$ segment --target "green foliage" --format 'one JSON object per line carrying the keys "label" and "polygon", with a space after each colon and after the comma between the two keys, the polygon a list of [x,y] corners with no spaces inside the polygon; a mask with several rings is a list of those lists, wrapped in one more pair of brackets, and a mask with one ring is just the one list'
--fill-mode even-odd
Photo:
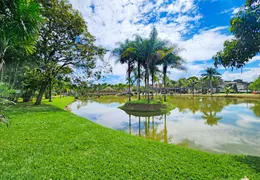
{"label": "green foliage", "polygon": [[86,74],[85,78],[96,77],[100,78],[100,72],[107,68],[98,68],[96,65],[97,59],[103,55],[105,51],[104,49],[94,45],[95,39],[88,31],[86,23],[81,15],[78,11],[73,9],[71,4],[63,0],[53,0],[47,1],[43,0],[39,0],[43,7],[42,14],[44,18],[44,24],[40,30],[40,39],[37,45],[37,53],[35,54],[37,59],[37,68],[39,72],[41,88],[36,102],[37,105],[41,103],[42,96],[44,93],[48,85],[59,75],[67,75],[71,73],[74,68],[81,70],[82,74]]}
{"label": "green foliage", "polygon": [[250,84],[249,89],[252,90],[256,91],[260,91],[260,77],[258,77],[255,81]]}
{"label": "green foliage", "polygon": [[251,179],[260,179],[260,171],[259,167],[260,161],[260,157],[245,156],[241,156],[213,154],[153,141],[129,135],[123,132],[109,129],[77,116],[63,110],[73,99],[62,98],[64,99],[54,99],[53,105],[61,107],[61,109],[49,105],[33,106],[26,104],[20,104],[12,108],[8,113],[12,119],[12,124],[11,128],[0,128],[1,145],[0,148],[1,155],[0,162],[0,169],[1,179],[180,179],[219,179],[240,179],[245,176]]}
{"label": "green foliage", "polygon": [[235,35],[235,39],[228,40],[224,43],[224,47],[223,51],[218,52],[213,58],[215,61],[215,66],[222,64],[225,67],[237,68],[241,68],[252,58],[260,52],[260,7],[259,1],[255,0],[247,0],[245,7],[241,7],[240,11],[236,14],[234,18],[231,19],[230,24],[230,32]]}
{"label": "green foliage", "polygon": [[[168,41],[158,39],[158,32],[154,26],[148,38],[144,38],[138,35],[135,35],[135,39],[132,41],[127,40],[123,43],[120,43],[118,48],[113,50],[113,54],[118,57],[117,62],[121,62],[123,64],[127,64],[128,66],[127,70],[128,76],[129,90],[131,83],[131,73],[134,72],[134,77],[136,81],[137,78],[138,86],[139,91],[140,89],[140,81],[144,79],[145,85],[145,90],[148,98],[147,99],[148,103],[150,100],[150,90],[149,79],[151,76],[152,86],[157,79],[156,75],[159,71],[158,65],[163,65],[164,83],[166,87],[166,79],[167,69],[169,68],[184,69],[183,65],[184,61],[178,54],[181,50],[175,45],[170,44]],[[141,72],[141,69],[144,69],[144,76]],[[137,68],[134,67],[137,65]],[[142,75],[144,78],[141,78]],[[130,95],[129,100],[130,102]],[[139,97],[140,100],[140,94]]]}
{"label": "green foliage", "polygon": [[40,6],[33,0],[27,1],[29,0],[11,0],[13,1],[5,0],[1,0],[0,3],[0,70],[1,70],[5,61],[4,62],[5,55],[8,49],[21,47],[24,48],[27,54],[32,54],[35,50],[35,46],[38,35],[38,31],[41,19],[40,14]]}
{"label": "green foliage", "polygon": [[233,92],[233,90],[231,86],[226,86],[224,90],[224,91],[227,95],[232,92]]}
{"label": "green foliage", "polygon": [[219,78],[221,74],[216,71],[218,70],[214,69],[216,68],[210,67],[208,68],[207,68],[205,73],[202,74],[202,78],[203,76],[204,80],[208,80],[209,82],[209,83],[211,90],[211,96],[213,92],[213,81]]}
{"label": "green foliage", "polygon": [[8,98],[10,98],[15,92],[15,90],[10,90],[10,89],[7,84],[0,83],[0,127],[2,123],[6,124],[7,127],[10,123],[10,120],[7,118],[5,114],[4,114],[6,110],[12,106],[10,105],[12,105],[16,104],[14,102],[9,100]]}
{"label": "green foliage", "polygon": [[192,90],[194,96],[194,90],[196,86],[199,82],[199,81],[198,77],[194,76],[193,76],[189,78],[188,77],[189,86],[192,87]]}

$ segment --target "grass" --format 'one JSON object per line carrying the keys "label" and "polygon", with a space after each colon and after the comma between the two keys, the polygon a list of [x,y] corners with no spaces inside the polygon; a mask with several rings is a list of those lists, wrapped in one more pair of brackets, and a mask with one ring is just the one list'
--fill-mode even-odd
{"label": "grass", "polygon": [[127,102],[131,104],[165,104],[163,101],[159,100],[150,100],[150,102],[148,103],[149,102],[145,99],[140,99],[142,100],[138,100]]}
{"label": "grass", "polygon": [[[175,108],[175,107],[172,103],[166,102],[164,102],[160,100],[151,100],[148,104],[147,100],[136,100],[134,101],[126,102],[124,105],[119,107],[120,109],[124,110],[129,114],[133,114],[136,112],[142,112],[146,113],[148,112],[153,113],[153,114],[150,115],[154,115],[154,113],[158,114],[166,113]],[[147,116],[147,114],[143,115],[146,116]]]}
{"label": "grass", "polygon": [[125,179],[183,179],[187,180],[196,179],[217,179],[240,179],[245,176],[252,180],[256,180],[260,179],[260,157],[210,154],[208,153],[153,141],[129,135],[123,132],[105,128],[90,121],[63,110],[65,106],[74,100],[71,98],[65,98],[61,99],[55,98],[53,103],[46,103],[37,107],[30,104],[19,103],[7,112],[12,121],[10,128],[0,127],[0,168],[1,180],[10,179],[28,180],[33,179]]}

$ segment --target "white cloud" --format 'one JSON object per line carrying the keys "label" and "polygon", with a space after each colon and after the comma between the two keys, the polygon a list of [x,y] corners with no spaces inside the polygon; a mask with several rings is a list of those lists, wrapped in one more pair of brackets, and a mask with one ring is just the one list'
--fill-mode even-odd
{"label": "white cloud", "polygon": [[234,72],[226,71],[223,73],[222,78],[225,80],[230,80],[241,79],[247,82],[251,82],[255,80],[260,74],[260,68],[246,68],[247,71],[240,73],[242,72]]}
{"label": "white cloud", "polygon": [[234,36],[224,34],[220,31],[228,28],[224,26],[225,27],[218,27],[213,29],[205,30],[195,35],[190,39],[181,43],[180,46],[184,48],[187,51],[183,51],[180,55],[185,58],[188,62],[193,62],[197,60],[203,60],[205,61],[210,59],[219,51],[223,48],[223,44],[225,40],[231,39]]}
{"label": "white cloud", "polygon": [[[128,38],[132,39],[134,34],[138,34],[144,36],[148,36],[154,24],[158,30],[160,38],[169,40],[174,43],[178,43],[180,47],[186,49],[180,54],[187,62],[187,71],[185,72],[175,70],[171,70],[172,74],[171,77],[175,79],[181,77],[187,77],[193,75],[199,75],[201,70],[205,69],[207,65],[194,65],[194,62],[199,61],[206,61],[212,58],[215,53],[223,48],[223,44],[225,40],[232,38],[232,36],[224,34],[223,31],[227,29],[227,27],[218,27],[211,29],[205,29],[194,35],[191,39],[185,40],[184,37],[198,27],[199,22],[203,16],[198,11],[195,0],[178,0],[166,5],[164,0],[159,0],[154,3],[147,0],[109,0],[93,0],[89,1],[83,0],[70,0],[74,8],[79,10],[82,14],[88,25],[88,29],[96,38],[96,44],[101,45],[108,49],[113,49],[116,45],[117,42],[121,42]],[[109,55],[108,53],[104,58],[109,60],[111,65],[113,68],[113,74],[121,76],[121,79],[125,79],[125,73],[126,67],[119,64],[115,64],[115,58],[109,59]],[[159,17],[162,12],[168,13],[166,17]],[[152,24],[149,20],[157,20]]]}
{"label": "white cloud", "polygon": [[234,15],[238,13],[240,9],[241,8],[233,8],[232,14]]}
{"label": "white cloud", "polygon": [[260,55],[254,57],[248,62],[251,63],[252,63],[256,61],[260,61]]}
{"label": "white cloud", "polygon": [[[175,42],[182,40],[182,34],[188,32],[191,27],[192,29],[192,23],[196,23],[202,16],[197,11],[195,4],[193,0],[177,0],[171,4],[165,5],[163,0],[157,1],[156,4],[146,0],[109,0],[111,1],[103,0],[88,1],[82,0],[70,0],[74,8],[79,10],[82,14],[88,25],[90,33],[96,37],[97,41],[96,43],[110,49],[114,48],[116,43],[132,37],[136,33],[147,36],[151,30],[152,24],[149,23],[151,19],[156,19],[155,25],[160,33],[160,38],[167,38]],[[160,12],[168,12],[167,17],[160,18]],[[93,11],[90,6],[94,7],[94,13]]]}
{"label": "white cloud", "polygon": [[240,7],[232,7],[234,8],[226,9],[219,14],[230,14],[234,15],[239,12],[239,10],[242,8]]}

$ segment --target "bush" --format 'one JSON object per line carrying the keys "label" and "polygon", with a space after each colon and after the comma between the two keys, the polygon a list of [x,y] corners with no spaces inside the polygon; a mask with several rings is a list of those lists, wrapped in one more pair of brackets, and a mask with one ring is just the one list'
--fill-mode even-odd
{"label": "bush", "polygon": [[15,104],[13,101],[13,100],[15,96],[15,92],[17,91],[13,90],[10,90],[7,84],[0,83],[0,125],[2,124],[6,124],[7,127],[10,124],[10,120],[5,116],[4,112],[11,106]]}

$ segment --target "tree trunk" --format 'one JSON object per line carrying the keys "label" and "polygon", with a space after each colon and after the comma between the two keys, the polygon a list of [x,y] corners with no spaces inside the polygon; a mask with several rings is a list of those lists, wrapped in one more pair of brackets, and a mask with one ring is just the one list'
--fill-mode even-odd
{"label": "tree trunk", "polygon": [[141,128],[140,115],[138,120],[139,124],[138,122],[139,129],[139,136],[141,136]]}
{"label": "tree trunk", "polygon": [[164,114],[164,142],[167,143],[168,143],[168,134],[167,129],[166,118],[166,114]]}
{"label": "tree trunk", "polygon": [[213,93],[213,89],[212,82],[210,79],[210,83],[211,93],[211,97]]}
{"label": "tree trunk", "polygon": [[13,82],[11,86],[11,89],[13,89],[15,85],[17,78],[17,70],[19,62],[18,64],[17,62],[17,65],[15,69]]}
{"label": "tree trunk", "polygon": [[2,66],[1,75],[1,83],[3,83],[4,71],[4,66]]}
{"label": "tree trunk", "polygon": [[31,93],[30,91],[25,91],[27,92],[23,94],[23,102],[30,102],[31,98],[32,100]]}
{"label": "tree trunk", "polygon": [[129,134],[133,134],[131,132],[131,115],[129,115]]}
{"label": "tree trunk", "polygon": [[[147,94],[148,92],[147,97],[147,101],[149,105],[150,101],[150,94],[149,81],[149,70],[147,69],[147,83],[146,81],[147,85]],[[148,68],[150,66],[146,67]]]}
{"label": "tree trunk", "polygon": [[52,84],[50,79],[50,82],[49,87],[50,85],[49,89],[50,87],[49,92],[49,102],[52,102]]}
{"label": "tree trunk", "polygon": [[147,99],[147,76],[145,71],[145,89],[143,93],[144,93],[145,99]]}
{"label": "tree trunk", "polygon": [[164,102],[166,102],[166,77],[167,67],[164,67],[163,70],[163,74],[164,88]]}
{"label": "tree trunk", "polygon": [[41,85],[40,91],[38,95],[36,100],[35,105],[40,105],[42,100],[42,98],[44,94],[47,87],[47,82],[43,82]]}
{"label": "tree trunk", "polygon": [[152,79],[152,101],[154,98],[154,74],[153,72],[151,76],[153,77],[151,77]]}
{"label": "tree trunk", "polygon": [[129,103],[131,100],[131,96],[130,91],[131,85],[130,78],[131,74],[130,67],[130,60],[128,60],[128,91],[129,99]]}
{"label": "tree trunk", "polygon": [[140,83],[141,79],[140,74],[140,64],[138,61],[138,100],[140,100]]}

